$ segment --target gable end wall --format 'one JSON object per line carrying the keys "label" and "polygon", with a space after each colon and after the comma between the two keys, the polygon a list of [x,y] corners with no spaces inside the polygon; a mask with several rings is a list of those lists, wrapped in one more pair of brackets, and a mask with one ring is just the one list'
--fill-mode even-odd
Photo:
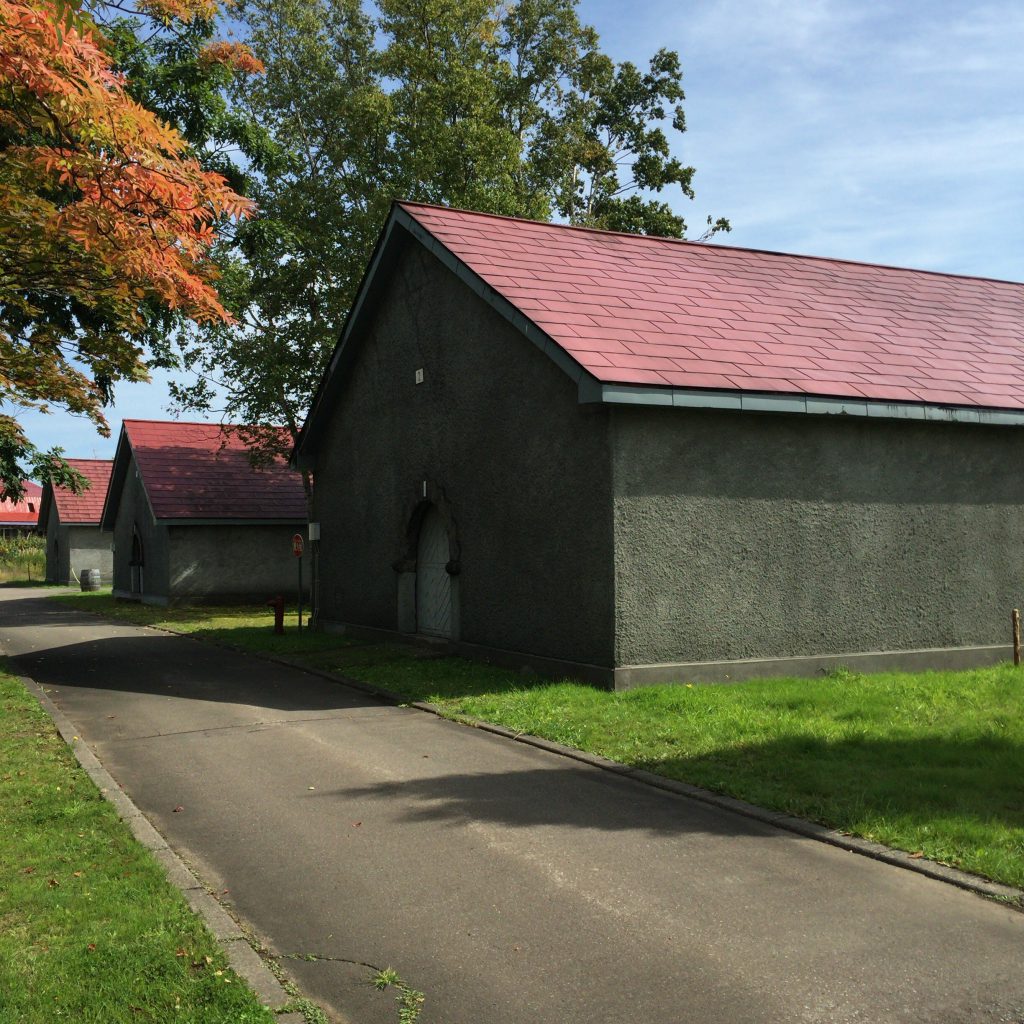
{"label": "gable end wall", "polygon": [[137,525],[144,550],[143,599],[162,603],[167,600],[169,592],[169,542],[167,529],[154,521],[133,455],[125,475],[122,494],[118,505],[114,533],[113,586],[116,596],[127,596],[131,594],[131,572],[130,563],[132,547],[133,526]]}
{"label": "gable end wall", "polygon": [[[322,620],[398,630],[398,562],[408,553],[407,528],[426,480],[431,497],[442,496],[456,525],[460,547],[458,640],[490,648],[608,666],[612,665],[612,563],[607,411],[578,404],[576,385],[541,352],[419,245],[410,242],[399,258],[364,336],[351,340],[360,346],[318,446],[315,466],[317,519],[321,522],[320,593]],[[416,385],[415,370],[423,368],[425,381]]]}
{"label": "gable end wall", "polygon": [[99,527],[85,524],[62,524],[56,504],[50,491],[45,540],[46,552],[46,581],[65,585],[74,584],[83,569],[98,569],[101,574],[101,585],[111,585],[113,557],[111,551],[112,533],[101,531]]}

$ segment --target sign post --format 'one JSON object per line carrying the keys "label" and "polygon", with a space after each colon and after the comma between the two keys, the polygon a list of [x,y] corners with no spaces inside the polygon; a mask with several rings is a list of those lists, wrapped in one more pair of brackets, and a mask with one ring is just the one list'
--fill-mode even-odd
{"label": "sign post", "polygon": [[301,534],[295,533],[292,539],[293,553],[297,559],[298,573],[298,630],[301,634],[302,626],[303,600],[302,559],[304,547],[304,542]]}

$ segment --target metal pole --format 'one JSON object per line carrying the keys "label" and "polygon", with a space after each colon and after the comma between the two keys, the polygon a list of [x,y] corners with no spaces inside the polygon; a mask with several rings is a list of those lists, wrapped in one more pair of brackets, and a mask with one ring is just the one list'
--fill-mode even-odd
{"label": "metal pole", "polygon": [[313,540],[311,544],[311,595],[310,618],[311,628],[319,628],[319,544],[319,540]]}
{"label": "metal pole", "polygon": [[1015,666],[1021,665],[1021,615],[1020,610],[1015,608],[1012,612],[1013,650],[1013,661]]}

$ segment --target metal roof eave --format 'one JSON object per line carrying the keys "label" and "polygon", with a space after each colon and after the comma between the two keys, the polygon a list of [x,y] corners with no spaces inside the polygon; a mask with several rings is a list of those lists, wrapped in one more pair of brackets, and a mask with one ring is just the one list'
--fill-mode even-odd
{"label": "metal roof eave", "polygon": [[113,532],[115,522],[132,455],[130,443],[127,437],[127,433],[122,422],[113,463],[99,523],[102,532]]}
{"label": "metal roof eave", "polygon": [[838,415],[881,419],[963,423],[1008,426],[1024,426],[1024,410],[1020,411],[926,404],[755,392],[719,391],[603,383],[592,379],[580,382],[579,402],[662,407],[717,409],[721,410],[819,415]]}
{"label": "metal roof eave", "polygon": [[[43,485],[43,489],[40,501],[40,510],[35,532],[41,534],[45,534],[48,529],[50,510],[50,504],[55,504],[55,500],[51,483],[48,482]],[[55,515],[57,510],[54,508]]]}
{"label": "metal roof eave", "polygon": [[163,526],[188,527],[197,526],[286,526],[290,527],[306,526],[308,519],[307,514],[293,517],[265,517],[261,518],[227,517],[222,518],[210,517],[198,517],[194,518],[180,517],[165,517],[155,519],[156,525]]}

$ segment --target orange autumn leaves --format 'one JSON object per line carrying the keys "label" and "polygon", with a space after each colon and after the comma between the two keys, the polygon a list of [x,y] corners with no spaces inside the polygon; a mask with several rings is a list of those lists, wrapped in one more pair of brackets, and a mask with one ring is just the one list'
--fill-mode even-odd
{"label": "orange autumn leaves", "polygon": [[239,217],[248,214],[251,205],[231,190],[221,176],[203,171],[197,161],[185,156],[185,140],[126,94],[122,79],[111,70],[107,57],[88,29],[62,30],[53,0],[0,0],[0,86],[7,94],[0,112],[2,128],[22,138],[0,153],[0,195],[6,208],[10,201],[22,205],[28,197],[36,215],[30,232],[25,223],[3,224],[16,230],[1,245],[19,240],[29,248],[23,255],[32,261],[31,241],[43,235],[91,252],[113,272],[111,285],[121,296],[152,295],[198,319],[225,318],[203,260],[214,237],[213,226],[222,216]]}
{"label": "orange autumn leaves", "polygon": [[[208,256],[219,222],[249,215],[252,204],[234,192],[220,175],[202,170],[180,135],[127,95],[123,78],[112,69],[102,40],[89,19],[64,0],[0,0],[0,396],[26,405],[55,400],[102,422],[96,379],[144,378],[139,350],[128,339],[144,325],[143,303],[157,303],[197,321],[230,320],[214,288],[217,273]],[[161,18],[188,19],[216,11],[212,0],[153,0],[146,8]],[[261,70],[250,54],[230,45],[210,56],[244,71]],[[58,326],[48,314],[52,303],[71,303],[75,313]],[[86,374],[69,363],[69,355],[86,367]]]}

